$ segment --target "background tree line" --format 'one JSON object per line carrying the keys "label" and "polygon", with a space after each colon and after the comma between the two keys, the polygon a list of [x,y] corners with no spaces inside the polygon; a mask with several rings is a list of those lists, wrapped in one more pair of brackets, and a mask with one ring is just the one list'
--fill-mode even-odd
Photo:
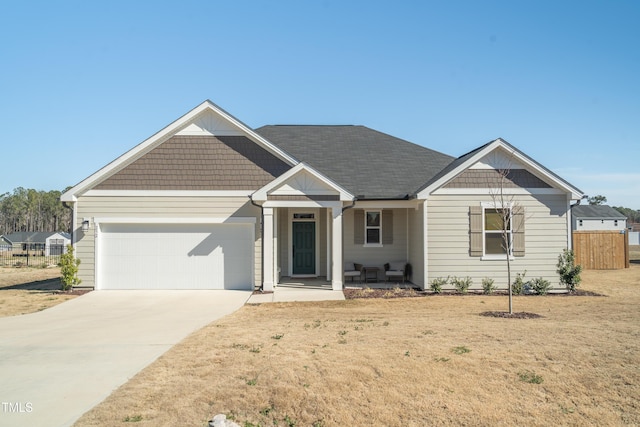
{"label": "background tree line", "polygon": [[0,234],[7,234],[19,232],[62,231],[69,232],[71,228],[72,210],[64,207],[60,199],[62,192],[57,190],[47,191],[40,191],[18,187],[11,192],[0,195]]}

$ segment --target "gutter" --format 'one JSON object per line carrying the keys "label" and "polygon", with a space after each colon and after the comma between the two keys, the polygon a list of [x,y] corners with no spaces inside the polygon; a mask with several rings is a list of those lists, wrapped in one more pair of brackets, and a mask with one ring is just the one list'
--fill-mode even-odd
{"label": "gutter", "polygon": [[263,291],[264,281],[264,251],[265,247],[264,236],[264,225],[263,221],[264,215],[264,210],[263,206],[256,203],[253,199],[251,194],[249,195],[250,203],[254,206],[260,208],[261,213],[260,220],[260,238],[262,243],[261,252],[261,282],[259,290]]}

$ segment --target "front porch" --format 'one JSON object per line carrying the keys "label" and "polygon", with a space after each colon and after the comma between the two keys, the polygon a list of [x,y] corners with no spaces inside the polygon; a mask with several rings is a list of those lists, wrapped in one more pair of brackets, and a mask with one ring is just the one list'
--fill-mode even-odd
{"label": "front porch", "polygon": [[[281,291],[297,290],[321,290],[332,291],[331,282],[327,281],[325,277],[301,278],[294,278],[286,276],[281,278],[276,287],[276,292]],[[366,288],[377,289],[392,289],[396,288],[405,289],[417,288],[417,286],[407,279],[404,283],[400,281],[387,281],[367,282],[358,280],[352,281],[348,280],[344,282],[344,289],[362,289]]]}
{"label": "front porch", "polygon": [[[271,293],[275,288],[315,287],[320,290],[342,291],[345,285],[345,266],[354,263],[362,264],[366,273],[362,279],[372,279],[368,286],[387,287],[420,285],[426,269],[425,242],[424,237],[426,212],[420,202],[408,199],[394,200],[360,200],[324,177],[305,164],[301,163],[252,195],[253,203],[259,203],[262,209],[262,291]],[[386,282],[385,265],[413,264],[413,277],[405,277],[414,283]]]}
{"label": "front porch", "polygon": [[[338,291],[350,286],[380,289],[391,288],[421,288],[421,275],[416,275],[416,270],[420,273],[424,270],[420,264],[424,262],[422,255],[423,242],[420,237],[422,233],[414,233],[412,229],[423,229],[417,223],[422,215],[414,206],[404,203],[388,204],[376,211],[382,218],[381,244],[373,244],[360,241],[365,228],[361,218],[365,212],[372,211],[357,205],[343,211],[342,206],[333,206],[334,202],[294,203],[290,201],[276,205],[267,201],[263,217],[265,253],[265,279],[262,290],[268,292],[281,287],[308,289],[313,288]],[[404,284],[402,278],[394,275],[388,282],[384,267],[404,262],[408,269]],[[355,264],[365,266],[361,277],[344,277],[346,266]]]}

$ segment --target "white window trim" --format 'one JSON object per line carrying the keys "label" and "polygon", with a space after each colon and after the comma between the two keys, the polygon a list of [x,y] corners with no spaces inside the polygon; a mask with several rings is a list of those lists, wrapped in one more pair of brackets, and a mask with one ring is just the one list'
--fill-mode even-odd
{"label": "white window trim", "polygon": [[[366,209],[364,215],[364,242],[363,247],[383,247],[382,240],[382,209]],[[379,229],[379,243],[369,243],[367,240],[368,236],[367,229]],[[368,226],[367,223],[368,212],[377,212],[379,216],[379,226]]]}
{"label": "white window trim", "polygon": [[[507,254],[486,254],[486,235],[487,231],[485,228],[485,213],[486,209],[509,209],[511,230],[509,230],[511,243],[510,248],[511,252],[508,256],[509,260],[515,260],[513,253],[513,203],[508,203],[504,204],[491,202],[481,202],[482,210],[482,229],[483,251],[483,255],[480,259],[483,261],[503,261],[507,259]],[[503,231],[490,231],[490,233],[500,233]]]}

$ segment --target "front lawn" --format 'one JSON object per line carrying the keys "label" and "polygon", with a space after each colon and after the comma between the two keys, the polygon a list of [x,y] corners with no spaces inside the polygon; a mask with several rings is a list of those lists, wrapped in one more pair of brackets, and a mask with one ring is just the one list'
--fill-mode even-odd
{"label": "front lawn", "polygon": [[460,296],[386,299],[365,299],[317,303],[287,303],[247,306],[189,336],[76,422],[76,426],[145,426],[168,425],[205,426],[214,415],[222,412],[242,426],[348,426],[371,425],[402,426],[447,425],[639,425],[640,365],[640,265],[634,264],[628,270],[584,272],[581,288],[607,295],[563,298],[538,296],[514,297],[514,309],[543,315],[539,319],[505,319],[481,316],[481,312],[507,310],[507,297]]}
{"label": "front lawn", "polygon": [[60,277],[60,268],[56,267],[49,268],[11,267],[0,267],[0,317],[32,313],[46,309],[75,297],[76,295],[55,292],[61,288]]}

